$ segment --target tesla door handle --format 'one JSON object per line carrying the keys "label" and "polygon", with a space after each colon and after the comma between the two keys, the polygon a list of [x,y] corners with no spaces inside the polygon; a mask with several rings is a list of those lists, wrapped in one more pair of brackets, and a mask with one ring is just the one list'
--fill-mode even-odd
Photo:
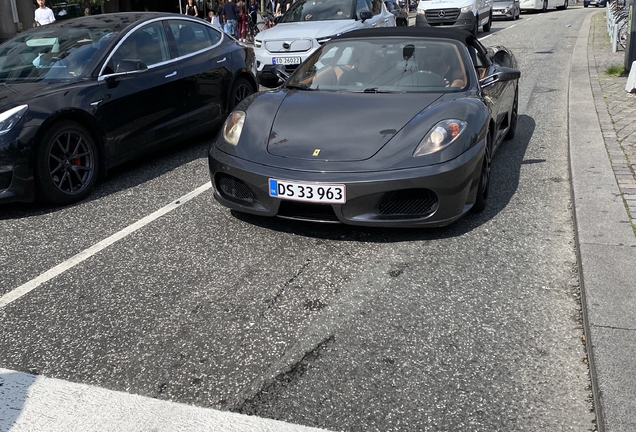
{"label": "tesla door handle", "polygon": [[217,61],[217,63],[221,63],[226,61],[226,57],[225,57],[222,59]]}
{"label": "tesla door handle", "polygon": [[169,78],[175,76],[177,73],[177,71],[175,71],[165,76],[165,78]]}

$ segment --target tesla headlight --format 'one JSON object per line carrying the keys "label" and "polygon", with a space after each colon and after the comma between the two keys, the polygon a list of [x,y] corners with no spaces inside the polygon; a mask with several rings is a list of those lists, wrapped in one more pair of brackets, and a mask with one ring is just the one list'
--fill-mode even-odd
{"label": "tesla headlight", "polygon": [[473,5],[471,4],[472,5],[468,5],[461,8],[461,13],[465,13],[473,11]]}
{"label": "tesla headlight", "polygon": [[254,42],[254,47],[257,48],[261,48],[262,44],[262,41],[256,40]]}
{"label": "tesla headlight", "polygon": [[21,105],[0,113],[0,135],[3,135],[10,131],[15,125],[23,116],[28,110],[28,105]]}
{"label": "tesla headlight", "polygon": [[246,115],[245,112],[236,110],[232,112],[228,117],[225,122],[222,130],[224,139],[229,143],[235,146],[237,145],[242,131],[245,118]]}
{"label": "tesla headlight", "polygon": [[419,144],[412,156],[421,156],[431,154],[441,150],[456,140],[459,136],[467,127],[467,123],[461,120],[453,119],[447,119],[439,122],[429,131]]}

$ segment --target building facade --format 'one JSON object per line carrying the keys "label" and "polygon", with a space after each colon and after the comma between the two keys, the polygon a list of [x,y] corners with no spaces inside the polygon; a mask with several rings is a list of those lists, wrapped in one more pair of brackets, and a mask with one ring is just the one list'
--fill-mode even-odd
{"label": "building facade", "polygon": [[[33,27],[34,21],[34,13],[37,6],[36,1],[24,0],[0,0],[0,42],[10,38],[20,32]],[[132,11],[155,11],[179,13],[183,10],[188,0],[104,0],[102,7],[94,7],[89,10],[89,14],[110,13]],[[60,9],[62,5],[69,5],[69,11],[73,5],[77,9],[83,1],[65,0],[47,0],[46,3],[56,14]],[[202,0],[196,0],[202,19],[207,13],[207,7]]]}

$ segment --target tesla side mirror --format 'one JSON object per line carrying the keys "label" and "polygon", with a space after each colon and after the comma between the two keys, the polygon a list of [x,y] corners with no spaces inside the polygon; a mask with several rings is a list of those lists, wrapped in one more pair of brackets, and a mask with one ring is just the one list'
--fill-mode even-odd
{"label": "tesla side mirror", "polygon": [[479,81],[482,87],[487,87],[499,82],[504,82],[519,79],[521,75],[520,71],[515,69],[504,67],[500,67],[494,74],[487,76]]}
{"label": "tesla side mirror", "polygon": [[363,11],[361,12],[360,13],[360,20],[363,22],[368,19],[370,19],[373,17],[373,13],[369,11]]}
{"label": "tesla side mirror", "polygon": [[273,70],[274,74],[279,78],[284,81],[285,81],[289,78],[290,74],[286,72],[286,70],[285,66],[281,64],[276,64],[278,65],[274,65]]}
{"label": "tesla side mirror", "polygon": [[143,61],[136,59],[123,59],[118,63],[116,73],[124,73],[144,71],[148,69],[147,65]]}

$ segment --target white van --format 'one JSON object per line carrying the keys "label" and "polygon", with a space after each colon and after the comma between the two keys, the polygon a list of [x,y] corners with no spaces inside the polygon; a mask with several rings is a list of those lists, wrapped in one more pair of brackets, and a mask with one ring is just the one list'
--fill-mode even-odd
{"label": "white van", "polygon": [[484,32],[489,32],[491,27],[493,0],[419,0],[417,8],[416,22],[415,26],[450,26],[468,30],[476,35],[479,27],[482,26]]}

